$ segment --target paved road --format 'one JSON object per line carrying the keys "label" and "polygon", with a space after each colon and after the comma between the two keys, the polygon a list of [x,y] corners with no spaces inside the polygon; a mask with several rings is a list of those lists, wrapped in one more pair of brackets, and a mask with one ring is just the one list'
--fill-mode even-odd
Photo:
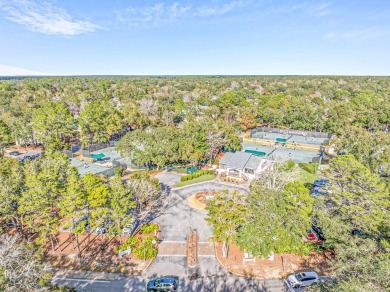
{"label": "paved road", "polygon": [[[58,284],[65,284],[76,288],[80,291],[145,291],[145,286],[148,280],[159,276],[172,274],[180,277],[180,291],[286,291],[282,280],[254,280],[232,275],[222,268],[213,256],[199,257],[199,265],[193,269],[186,267],[186,258],[179,253],[175,256],[158,256],[148,270],[143,275],[138,277],[121,275],[117,276],[116,280],[104,281],[102,277],[97,280],[90,281],[77,276],[77,272],[69,272],[52,281]],[[181,242],[186,241],[187,233],[193,230],[198,232],[200,242],[206,242],[212,234],[212,230],[204,220],[206,213],[189,207],[187,200],[192,194],[203,191],[218,191],[223,189],[238,190],[243,193],[247,191],[233,186],[222,185],[214,181],[178,189],[171,189],[174,184],[181,179],[179,174],[163,172],[157,176],[167,190],[170,190],[168,202],[163,212],[152,220],[160,224],[162,232],[161,237],[162,241],[174,241]]]}
{"label": "paved road", "polygon": [[146,291],[145,287],[148,280],[162,275],[173,274],[180,275],[179,286],[179,291],[214,291],[212,292],[221,291],[227,292],[248,291],[285,292],[284,283],[280,280],[253,280],[228,274],[213,258],[199,258],[199,268],[188,269],[186,265],[185,257],[157,257],[155,261],[148,271],[143,275],[138,277],[119,275],[116,280],[104,280],[100,278],[91,280],[85,279],[78,279],[77,273],[71,272],[53,279],[53,283],[61,285],[67,285],[71,287],[75,287],[78,291],[92,291],[96,292],[111,291]]}

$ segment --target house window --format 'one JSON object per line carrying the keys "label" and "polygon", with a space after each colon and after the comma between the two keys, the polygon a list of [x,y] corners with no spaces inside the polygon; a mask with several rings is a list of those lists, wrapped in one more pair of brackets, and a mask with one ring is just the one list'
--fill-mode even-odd
{"label": "house window", "polygon": [[253,169],[249,169],[245,168],[244,172],[250,174],[254,174],[254,170]]}

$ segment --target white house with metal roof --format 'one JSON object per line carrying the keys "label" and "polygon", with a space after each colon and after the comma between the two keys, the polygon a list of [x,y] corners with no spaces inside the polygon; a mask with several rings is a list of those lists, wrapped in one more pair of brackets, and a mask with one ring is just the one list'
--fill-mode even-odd
{"label": "white house with metal roof", "polygon": [[234,153],[230,152],[226,152],[219,162],[219,166],[218,171],[219,173],[228,177],[232,177],[241,179],[246,180],[252,180],[265,170],[272,165],[271,161],[253,154],[248,153],[244,152],[236,152]]}

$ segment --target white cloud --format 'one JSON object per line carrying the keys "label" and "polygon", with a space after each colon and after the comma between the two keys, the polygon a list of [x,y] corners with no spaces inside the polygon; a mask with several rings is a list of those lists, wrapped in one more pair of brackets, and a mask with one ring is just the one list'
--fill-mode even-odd
{"label": "white cloud", "polygon": [[166,5],[163,3],[158,3],[151,6],[147,6],[140,8],[136,8],[130,7],[123,11],[117,12],[118,20],[122,22],[127,23],[133,26],[139,26],[156,25],[173,22],[177,20],[186,16],[191,10],[191,6],[183,6],[178,3],[175,3],[171,5]]}
{"label": "white cloud", "polygon": [[48,75],[50,74],[45,73],[17,67],[0,64],[0,76],[41,76]]}
{"label": "white cloud", "polygon": [[222,15],[234,10],[250,5],[253,2],[250,0],[237,0],[226,3],[217,3],[209,5],[195,6],[187,5],[187,6],[176,3],[169,5],[161,2],[150,6],[146,6],[139,8],[130,7],[123,11],[116,11],[118,20],[124,23],[127,23],[133,26],[140,26],[157,25],[174,22],[184,18],[207,17]]}
{"label": "white cloud", "polygon": [[275,7],[271,10],[272,13],[277,14],[282,14],[295,13],[300,12],[310,16],[319,17],[320,17],[331,14],[332,12],[330,8],[330,3],[328,2],[322,2],[313,4],[309,2],[303,2],[292,5],[287,5]]}
{"label": "white cloud", "polygon": [[31,0],[0,0],[0,9],[4,11],[7,19],[22,25],[26,28],[32,31],[52,35],[59,35],[72,36],[94,31],[102,27],[85,20],[75,20],[69,15],[67,11],[61,8],[53,6],[53,5],[47,2],[35,2]]}
{"label": "white cloud", "polygon": [[202,6],[196,9],[197,14],[201,16],[207,16],[220,15],[225,14],[238,8],[240,8],[246,6],[250,4],[250,1],[246,1],[240,0],[242,1],[233,1],[229,3],[211,6],[210,5],[206,6]]}
{"label": "white cloud", "polygon": [[330,32],[326,34],[325,34],[324,38],[331,41],[364,41],[372,39],[381,37],[387,34],[386,32],[378,30],[372,29],[365,29],[363,30],[359,30],[343,32]]}

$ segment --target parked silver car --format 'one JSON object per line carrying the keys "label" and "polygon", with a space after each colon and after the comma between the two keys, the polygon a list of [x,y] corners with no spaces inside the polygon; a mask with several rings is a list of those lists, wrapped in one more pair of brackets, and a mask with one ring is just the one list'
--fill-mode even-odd
{"label": "parked silver car", "polygon": [[129,236],[131,235],[135,228],[135,224],[132,222],[127,224],[123,227],[122,231],[122,235]]}
{"label": "parked silver car", "polygon": [[288,276],[287,280],[290,285],[294,288],[309,286],[315,283],[319,283],[320,281],[319,276],[313,271],[308,271],[304,272],[299,272]]}

